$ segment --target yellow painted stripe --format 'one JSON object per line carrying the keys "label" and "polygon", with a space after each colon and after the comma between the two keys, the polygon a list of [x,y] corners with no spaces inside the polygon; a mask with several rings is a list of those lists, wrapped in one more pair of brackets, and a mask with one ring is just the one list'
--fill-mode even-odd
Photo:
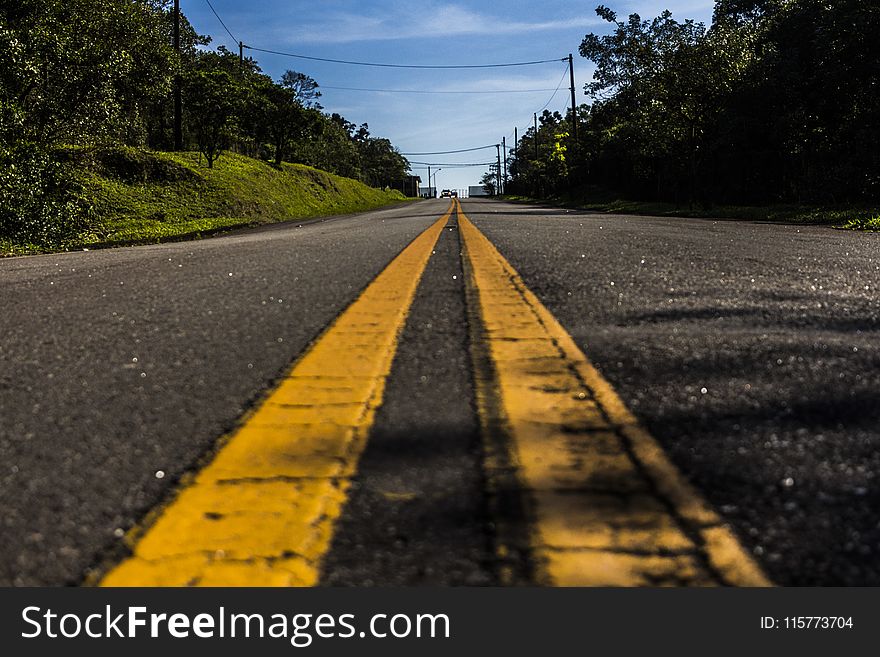
{"label": "yellow painted stripe", "polygon": [[433,248],[453,209],[415,239],[295,363],[285,378],[243,422],[208,465],[183,485],[171,503],[153,515],[154,523],[129,537],[134,553],[110,571],[100,583],[104,586],[305,586],[317,584],[321,559],[328,547],[383,392],[400,333]]}
{"label": "yellow painted stripe", "polygon": [[[489,451],[486,465],[490,481],[514,473],[516,486],[521,488],[532,527],[527,536],[534,565],[533,578],[539,583],[564,586],[711,585],[769,586],[770,582],[718,516],[677,471],[658,444],[639,423],[559,323],[527,287],[512,266],[456,206],[465,250],[469,303],[476,304],[491,373],[477,373],[480,411],[485,429],[506,433],[509,454],[498,455],[496,439]],[[518,546],[505,545],[503,531],[498,555],[503,558]],[[504,482],[493,486],[503,490]]]}

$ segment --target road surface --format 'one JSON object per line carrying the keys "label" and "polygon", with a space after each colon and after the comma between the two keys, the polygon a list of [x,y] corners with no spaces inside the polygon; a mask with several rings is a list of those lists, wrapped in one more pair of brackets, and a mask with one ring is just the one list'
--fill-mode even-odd
{"label": "road surface", "polygon": [[432,201],[351,216],[244,231],[203,241],[0,260],[0,453],[0,584],[565,585],[880,585],[880,352],[878,345],[880,236],[815,227],[711,220],[615,216],[483,200]]}

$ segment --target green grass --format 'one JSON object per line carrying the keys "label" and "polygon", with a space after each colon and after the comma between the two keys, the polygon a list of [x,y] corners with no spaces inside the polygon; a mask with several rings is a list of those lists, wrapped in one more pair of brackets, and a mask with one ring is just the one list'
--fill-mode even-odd
{"label": "green grass", "polygon": [[369,210],[407,200],[399,192],[374,189],[359,182],[302,165],[284,164],[278,168],[260,160],[226,152],[210,170],[196,153],[158,153],[114,146],[95,149],[70,148],[60,154],[71,165],[95,209],[95,218],[82,232],[60,244],[38,245],[17,243],[0,238],[0,254],[8,255],[194,238],[233,227],[257,225]]}
{"label": "green grass", "polygon": [[[546,199],[562,206],[612,214],[620,214],[709,218],[723,218],[747,220],[807,224],[826,224],[841,228],[863,230],[880,230],[880,214],[872,208],[798,206],[794,205],[748,206],[720,205],[703,208],[683,206],[671,203],[633,201],[598,195],[593,197],[575,196]],[[540,199],[508,196],[509,199],[541,203]],[[862,219],[867,216],[874,216],[874,219]]]}
{"label": "green grass", "polygon": [[841,227],[845,229],[853,230],[880,231],[880,214],[875,214],[871,216],[855,218],[851,219],[842,225]]}

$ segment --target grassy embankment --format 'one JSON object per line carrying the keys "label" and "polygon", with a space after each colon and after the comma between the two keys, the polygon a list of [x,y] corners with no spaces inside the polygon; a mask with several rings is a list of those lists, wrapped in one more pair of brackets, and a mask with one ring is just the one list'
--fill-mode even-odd
{"label": "grassy embankment", "polygon": [[776,205],[762,207],[718,205],[705,208],[659,202],[647,202],[624,200],[602,194],[566,196],[543,200],[520,196],[509,196],[505,198],[532,203],[549,202],[566,207],[612,214],[628,214],[632,215],[738,219],[742,220],[810,224],[824,224],[851,230],[880,230],[880,211],[876,208],[847,208]]}
{"label": "grassy embankment", "polygon": [[94,208],[93,219],[80,231],[55,244],[20,243],[0,237],[0,255],[20,254],[195,238],[233,227],[264,224],[369,210],[407,200],[398,191],[387,192],[369,187],[357,181],[301,165],[285,164],[279,169],[263,161],[230,153],[225,154],[209,169],[196,153],[160,153],[120,147],[108,147],[96,149],[71,149],[62,153]]}

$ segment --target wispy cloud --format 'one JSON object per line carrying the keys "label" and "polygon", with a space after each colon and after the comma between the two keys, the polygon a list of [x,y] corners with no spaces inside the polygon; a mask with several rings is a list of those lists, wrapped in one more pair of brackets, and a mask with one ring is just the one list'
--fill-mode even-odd
{"label": "wispy cloud", "polygon": [[411,4],[401,5],[399,12],[386,6],[382,11],[374,10],[370,13],[324,12],[318,21],[303,24],[292,30],[288,27],[278,31],[280,38],[291,43],[343,43],[365,41],[396,40],[422,38],[445,38],[457,36],[498,35],[511,35],[595,26],[601,23],[591,11],[582,16],[535,22],[507,20],[496,15],[483,14],[456,4],[431,4],[427,11],[413,12]]}

